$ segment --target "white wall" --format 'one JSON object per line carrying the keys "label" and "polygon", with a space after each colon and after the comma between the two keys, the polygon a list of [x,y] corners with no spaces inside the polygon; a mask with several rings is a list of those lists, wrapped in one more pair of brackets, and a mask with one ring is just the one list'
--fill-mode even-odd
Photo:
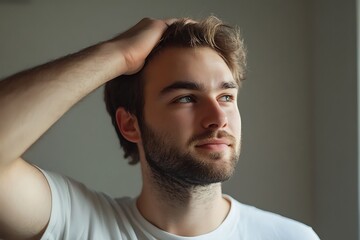
{"label": "white wall", "polygon": [[[213,13],[231,24],[238,24],[241,28],[249,51],[249,70],[248,77],[240,94],[239,103],[243,121],[243,149],[241,161],[236,174],[224,187],[225,191],[241,201],[297,219],[311,225],[314,223],[314,189],[312,149],[311,104],[311,85],[309,67],[309,42],[306,12],[307,7],[304,1],[269,0],[257,1],[246,0],[240,1],[211,1],[207,0],[161,1],[67,1],[60,3],[49,3],[43,0],[16,1],[0,1],[0,77],[4,77],[19,70],[33,66],[78,50],[96,42],[109,38],[124,30],[144,16],[162,17],[181,16],[201,17]],[[140,175],[138,167],[129,167],[123,159],[114,131],[106,114],[102,98],[102,89],[99,89],[79,103],[58,122],[26,153],[25,157],[43,168],[65,174],[85,183],[89,186],[116,196],[130,195],[134,196],[140,191]]]}

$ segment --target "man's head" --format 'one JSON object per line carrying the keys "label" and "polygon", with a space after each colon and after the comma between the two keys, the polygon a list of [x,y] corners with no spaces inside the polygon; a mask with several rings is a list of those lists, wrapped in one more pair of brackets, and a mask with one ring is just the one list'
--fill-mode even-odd
{"label": "man's head", "polygon": [[[144,68],[139,72],[133,75],[125,76],[120,76],[107,83],[105,87],[105,100],[107,108],[125,153],[125,157],[131,157],[130,163],[135,165],[139,160],[139,154],[137,144],[124,137],[119,128],[117,118],[117,111],[120,107],[134,116],[142,129],[147,126],[147,122],[144,118],[145,94],[144,90],[147,85],[147,69],[151,67],[151,63],[169,49],[199,49],[208,48],[213,50],[224,62],[238,86],[240,85],[240,81],[244,79],[245,65],[245,52],[243,44],[240,38],[238,30],[223,24],[220,20],[214,17],[210,17],[200,22],[195,22],[184,19],[174,23],[166,30],[160,43],[155,47],[146,60]],[[204,70],[198,69],[199,74]],[[166,69],[159,69],[162,73]]]}

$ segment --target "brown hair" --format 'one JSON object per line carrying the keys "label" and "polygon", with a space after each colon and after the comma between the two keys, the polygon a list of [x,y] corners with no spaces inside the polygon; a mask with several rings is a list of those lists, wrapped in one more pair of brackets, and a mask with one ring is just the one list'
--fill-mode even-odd
{"label": "brown hair", "polygon": [[189,19],[181,19],[170,25],[164,33],[159,43],[152,51],[147,58],[143,69],[139,72],[133,75],[122,75],[106,83],[104,94],[107,111],[110,115],[120,141],[120,143],[124,150],[124,158],[131,157],[130,164],[136,164],[139,160],[139,154],[136,144],[128,141],[124,138],[118,128],[116,120],[116,110],[120,107],[124,107],[125,110],[136,116],[141,126],[143,119],[144,94],[143,89],[143,70],[149,61],[165,48],[170,47],[209,47],[215,50],[224,60],[233,74],[234,78],[239,85],[241,81],[245,79],[246,55],[244,44],[240,37],[240,33],[238,28],[230,27],[214,16],[211,16],[199,22],[195,22]]}

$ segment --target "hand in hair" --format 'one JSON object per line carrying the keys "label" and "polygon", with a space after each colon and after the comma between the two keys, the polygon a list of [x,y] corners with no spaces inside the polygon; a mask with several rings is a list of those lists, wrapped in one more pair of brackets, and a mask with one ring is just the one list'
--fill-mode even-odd
{"label": "hand in hair", "polygon": [[173,23],[177,19],[157,20],[159,19],[144,18],[134,26],[125,32],[111,40],[113,42],[118,43],[125,61],[127,68],[125,74],[129,75],[137,72],[144,66],[145,59],[154,47],[159,41],[163,33],[169,25]]}

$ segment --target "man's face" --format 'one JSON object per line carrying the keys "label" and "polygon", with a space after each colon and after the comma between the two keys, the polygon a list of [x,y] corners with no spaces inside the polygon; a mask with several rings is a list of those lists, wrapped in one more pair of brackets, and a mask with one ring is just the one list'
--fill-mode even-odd
{"label": "man's face", "polygon": [[144,120],[140,127],[142,134],[142,142],[147,162],[154,173],[163,177],[172,178],[194,185],[204,185],[227,180],[233,172],[240,153],[241,121],[237,103],[238,86],[233,77],[230,70],[222,58],[212,49],[205,47],[199,48],[167,48],[153,59],[145,69],[144,110]]}

